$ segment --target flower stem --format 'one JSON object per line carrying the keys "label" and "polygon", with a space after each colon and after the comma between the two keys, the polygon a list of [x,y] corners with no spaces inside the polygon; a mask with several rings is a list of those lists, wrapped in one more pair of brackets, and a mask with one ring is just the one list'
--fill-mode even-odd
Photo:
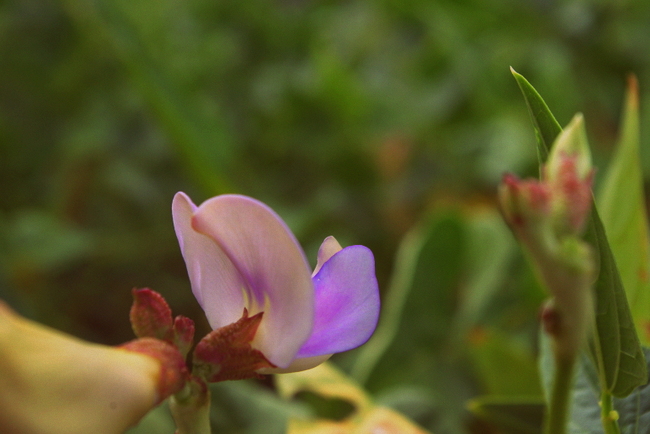
{"label": "flower stem", "polygon": [[620,429],[617,422],[618,418],[618,413],[613,407],[612,395],[608,391],[603,391],[601,398],[601,419],[605,434],[620,434]]}
{"label": "flower stem", "polygon": [[545,423],[545,434],[564,434],[566,430],[570,399],[573,381],[573,374],[575,366],[576,356],[556,356],[555,361],[556,362],[551,399]]}
{"label": "flower stem", "polygon": [[176,434],[211,434],[210,419],[210,392],[205,382],[201,379],[196,377],[192,377],[181,391],[171,397],[169,403],[170,409],[177,428]]}

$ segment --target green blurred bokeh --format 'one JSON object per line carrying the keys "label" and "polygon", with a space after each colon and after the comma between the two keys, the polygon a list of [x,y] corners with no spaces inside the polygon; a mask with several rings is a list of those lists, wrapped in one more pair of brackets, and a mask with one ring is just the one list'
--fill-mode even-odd
{"label": "green blurred bokeh", "polygon": [[[491,391],[488,383],[463,374],[483,368],[459,370],[455,360],[466,340],[483,342],[485,330],[475,328],[487,319],[504,334],[534,335],[534,312],[540,296],[533,290],[518,294],[516,286],[531,279],[519,259],[502,266],[504,276],[491,276],[490,313],[482,316],[459,301],[476,276],[462,266],[486,255],[463,243],[499,233],[501,242],[509,235],[504,228],[481,232],[481,224],[498,225],[493,219],[495,187],[504,171],[536,175],[535,138],[523,100],[507,67],[512,66],[535,84],[562,125],[577,111],[584,112],[597,166],[606,162],[617,134],[626,74],[636,72],[641,84],[642,162],[650,169],[650,155],[644,150],[650,93],[644,90],[650,81],[650,3],[632,1],[472,0],[385,0],[381,1],[231,0],[5,0],[0,6],[0,295],[22,314],[89,340],[115,345],[133,338],[128,321],[131,288],[148,286],[164,294],[176,313],[194,317],[203,333],[208,328],[191,292],[171,223],[170,205],[174,192],[184,190],[198,203],[218,193],[236,192],[260,198],[278,211],[296,233],[312,262],[322,238],[334,234],[342,244],[365,244],[375,252],[378,274],[385,301],[398,246],[407,231],[434,216],[430,231],[440,231],[439,244],[429,253],[442,276],[405,305],[416,310],[402,323],[428,332],[389,350],[385,354],[436,353],[442,370],[426,384],[434,390],[452,381],[462,399]],[[408,394],[390,396],[396,384],[417,384],[417,369],[390,377],[400,359],[384,358],[373,372],[362,376],[371,392],[409,408]],[[474,426],[463,415],[444,421],[424,407],[410,415],[438,433]],[[340,359],[343,366],[353,367],[355,354]],[[451,356],[440,359],[438,344],[446,347]],[[451,331],[447,327],[453,322],[464,324]],[[439,390],[433,402],[445,401]]]}

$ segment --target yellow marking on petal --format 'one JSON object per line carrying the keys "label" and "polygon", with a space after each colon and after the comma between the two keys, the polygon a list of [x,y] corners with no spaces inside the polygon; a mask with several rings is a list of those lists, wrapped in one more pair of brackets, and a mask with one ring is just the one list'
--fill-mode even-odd
{"label": "yellow marking on petal", "polygon": [[[260,347],[259,343],[265,339],[266,335],[267,328],[263,326],[263,321],[257,332],[254,338],[251,342],[251,346],[254,348],[258,348]],[[265,293],[264,304],[260,310],[256,305],[257,311],[251,311],[253,315],[260,312],[264,312],[264,315],[268,317],[269,313],[271,310],[271,303],[269,297]]]}

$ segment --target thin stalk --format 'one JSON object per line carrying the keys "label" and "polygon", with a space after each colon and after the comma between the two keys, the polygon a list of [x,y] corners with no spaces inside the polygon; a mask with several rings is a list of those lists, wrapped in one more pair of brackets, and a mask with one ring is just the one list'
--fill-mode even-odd
{"label": "thin stalk", "polygon": [[171,412],[177,428],[176,434],[211,434],[210,419],[210,392],[205,382],[199,378],[193,377],[182,390],[170,398],[169,404]]}
{"label": "thin stalk", "polygon": [[572,356],[566,357],[556,356],[555,361],[555,370],[550,404],[545,423],[544,434],[565,434],[568,418],[570,399],[573,381],[573,375],[575,368],[576,357]]}
{"label": "thin stalk", "polygon": [[613,407],[613,403],[612,396],[608,391],[604,391],[601,395],[601,419],[605,434],[620,434],[620,429],[618,425],[618,413]]}

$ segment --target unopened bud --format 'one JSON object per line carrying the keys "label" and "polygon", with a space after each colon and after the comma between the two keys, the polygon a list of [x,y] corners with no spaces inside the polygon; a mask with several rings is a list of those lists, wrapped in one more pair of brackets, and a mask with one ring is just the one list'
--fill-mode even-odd
{"label": "unopened bud", "polygon": [[558,136],[553,145],[546,163],[546,180],[554,184],[558,178],[562,176],[562,160],[566,157],[575,157],[575,173],[579,179],[586,179],[591,176],[592,169],[591,156],[582,114],[578,113]]}
{"label": "unopened bud", "polygon": [[590,248],[580,237],[592,205],[591,187],[593,170],[582,115],[577,115],[556,140],[543,171],[541,180],[520,180],[512,175],[505,175],[499,190],[499,199],[504,217],[518,239],[527,249],[540,277],[552,296],[552,303],[546,306],[542,313],[542,320],[545,331],[554,339],[556,353],[570,358],[575,356],[584,343],[591,320],[590,313],[592,309],[591,286],[594,270],[594,259]]}
{"label": "unopened bud", "polygon": [[158,293],[148,288],[134,289],[132,292],[134,301],[130,311],[130,319],[133,331],[137,337],[142,338],[148,337],[171,341],[173,324],[171,309],[163,297]]}
{"label": "unopened bud", "polygon": [[535,180],[521,180],[514,175],[510,174],[505,174],[498,191],[499,199],[504,216],[508,224],[515,230],[528,230],[537,225],[548,217],[550,210],[550,196],[547,186],[540,182]]}
{"label": "unopened bud", "polygon": [[193,320],[184,316],[180,315],[175,317],[173,326],[174,342],[176,346],[183,356],[186,356],[191,348],[193,343],[195,328]]}
{"label": "unopened bud", "polygon": [[544,169],[544,180],[551,192],[552,198],[551,203],[554,228],[558,235],[567,234],[579,234],[583,229],[590,210],[592,199],[591,191],[593,175],[593,169],[582,116],[578,113],[556,140]]}

